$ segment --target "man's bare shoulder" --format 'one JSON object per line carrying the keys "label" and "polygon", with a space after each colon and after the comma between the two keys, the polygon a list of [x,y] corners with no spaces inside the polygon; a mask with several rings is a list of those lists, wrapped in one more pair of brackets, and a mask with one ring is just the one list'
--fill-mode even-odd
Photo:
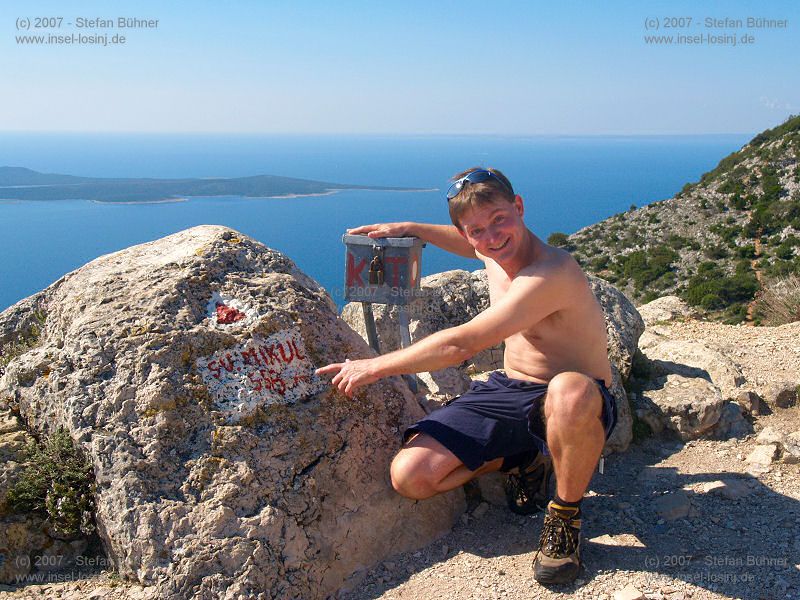
{"label": "man's bare shoulder", "polygon": [[533,262],[520,270],[517,276],[549,279],[554,283],[562,284],[577,283],[584,281],[586,277],[576,260],[569,253],[563,249],[543,244],[542,250]]}

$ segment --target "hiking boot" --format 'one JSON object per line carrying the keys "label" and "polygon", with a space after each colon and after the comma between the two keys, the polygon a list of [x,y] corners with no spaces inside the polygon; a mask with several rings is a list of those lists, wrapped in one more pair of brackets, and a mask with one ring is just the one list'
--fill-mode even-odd
{"label": "hiking boot", "polygon": [[581,521],[580,514],[576,511],[576,516],[564,516],[564,511],[556,511],[552,501],[548,504],[540,539],[539,547],[534,558],[534,578],[539,582],[545,584],[561,584],[573,582],[578,574],[581,566],[580,557],[580,549],[581,537],[580,533]]}
{"label": "hiking boot", "polygon": [[509,474],[504,487],[509,509],[516,514],[529,515],[544,509],[550,496],[548,492],[550,478],[553,471],[552,459],[540,452],[520,466],[518,474]]}

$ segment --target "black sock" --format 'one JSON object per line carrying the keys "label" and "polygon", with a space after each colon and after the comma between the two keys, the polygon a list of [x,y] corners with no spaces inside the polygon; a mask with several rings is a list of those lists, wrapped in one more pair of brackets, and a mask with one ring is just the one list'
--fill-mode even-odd
{"label": "black sock", "polygon": [[567,517],[575,517],[580,516],[580,506],[582,499],[575,502],[567,502],[560,498],[556,492],[550,504],[550,508],[562,516]]}

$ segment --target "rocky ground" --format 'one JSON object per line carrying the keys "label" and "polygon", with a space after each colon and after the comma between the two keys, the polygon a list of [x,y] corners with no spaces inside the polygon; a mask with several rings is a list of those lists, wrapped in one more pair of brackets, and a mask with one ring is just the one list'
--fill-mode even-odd
{"label": "rocky ground", "polygon": [[[796,405],[753,417],[754,433],[739,439],[681,441],[667,433],[637,442],[626,453],[606,458],[604,474],[595,475],[584,503],[584,572],[573,585],[545,589],[533,580],[531,566],[542,521],[541,514],[529,517],[516,516],[499,503],[491,485],[469,487],[469,510],[449,535],[418,551],[399,555],[366,572],[339,600],[394,599],[483,599],[562,598],[706,600],[730,598],[783,600],[800,597],[800,466],[786,449],[792,433],[800,431],[800,406]],[[752,387],[767,385],[774,379],[796,379],[800,370],[800,323],[774,328],[735,327],[690,320],[658,325],[663,336],[698,340],[735,358]],[[112,573],[66,573],[64,582],[37,583],[21,587],[0,587],[0,598],[155,598],[150,590],[119,581]],[[765,460],[753,455],[754,449],[771,445],[775,452]]]}

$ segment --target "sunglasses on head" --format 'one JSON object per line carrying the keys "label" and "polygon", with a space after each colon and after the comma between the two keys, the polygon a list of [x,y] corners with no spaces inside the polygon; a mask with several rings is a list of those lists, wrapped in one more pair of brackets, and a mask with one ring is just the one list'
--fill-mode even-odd
{"label": "sunglasses on head", "polygon": [[455,181],[448,190],[446,197],[448,202],[457,196],[464,188],[467,183],[480,183],[492,179],[500,183],[506,189],[513,194],[513,190],[495,174],[490,171],[482,169],[478,169],[469,173],[465,176]]}

